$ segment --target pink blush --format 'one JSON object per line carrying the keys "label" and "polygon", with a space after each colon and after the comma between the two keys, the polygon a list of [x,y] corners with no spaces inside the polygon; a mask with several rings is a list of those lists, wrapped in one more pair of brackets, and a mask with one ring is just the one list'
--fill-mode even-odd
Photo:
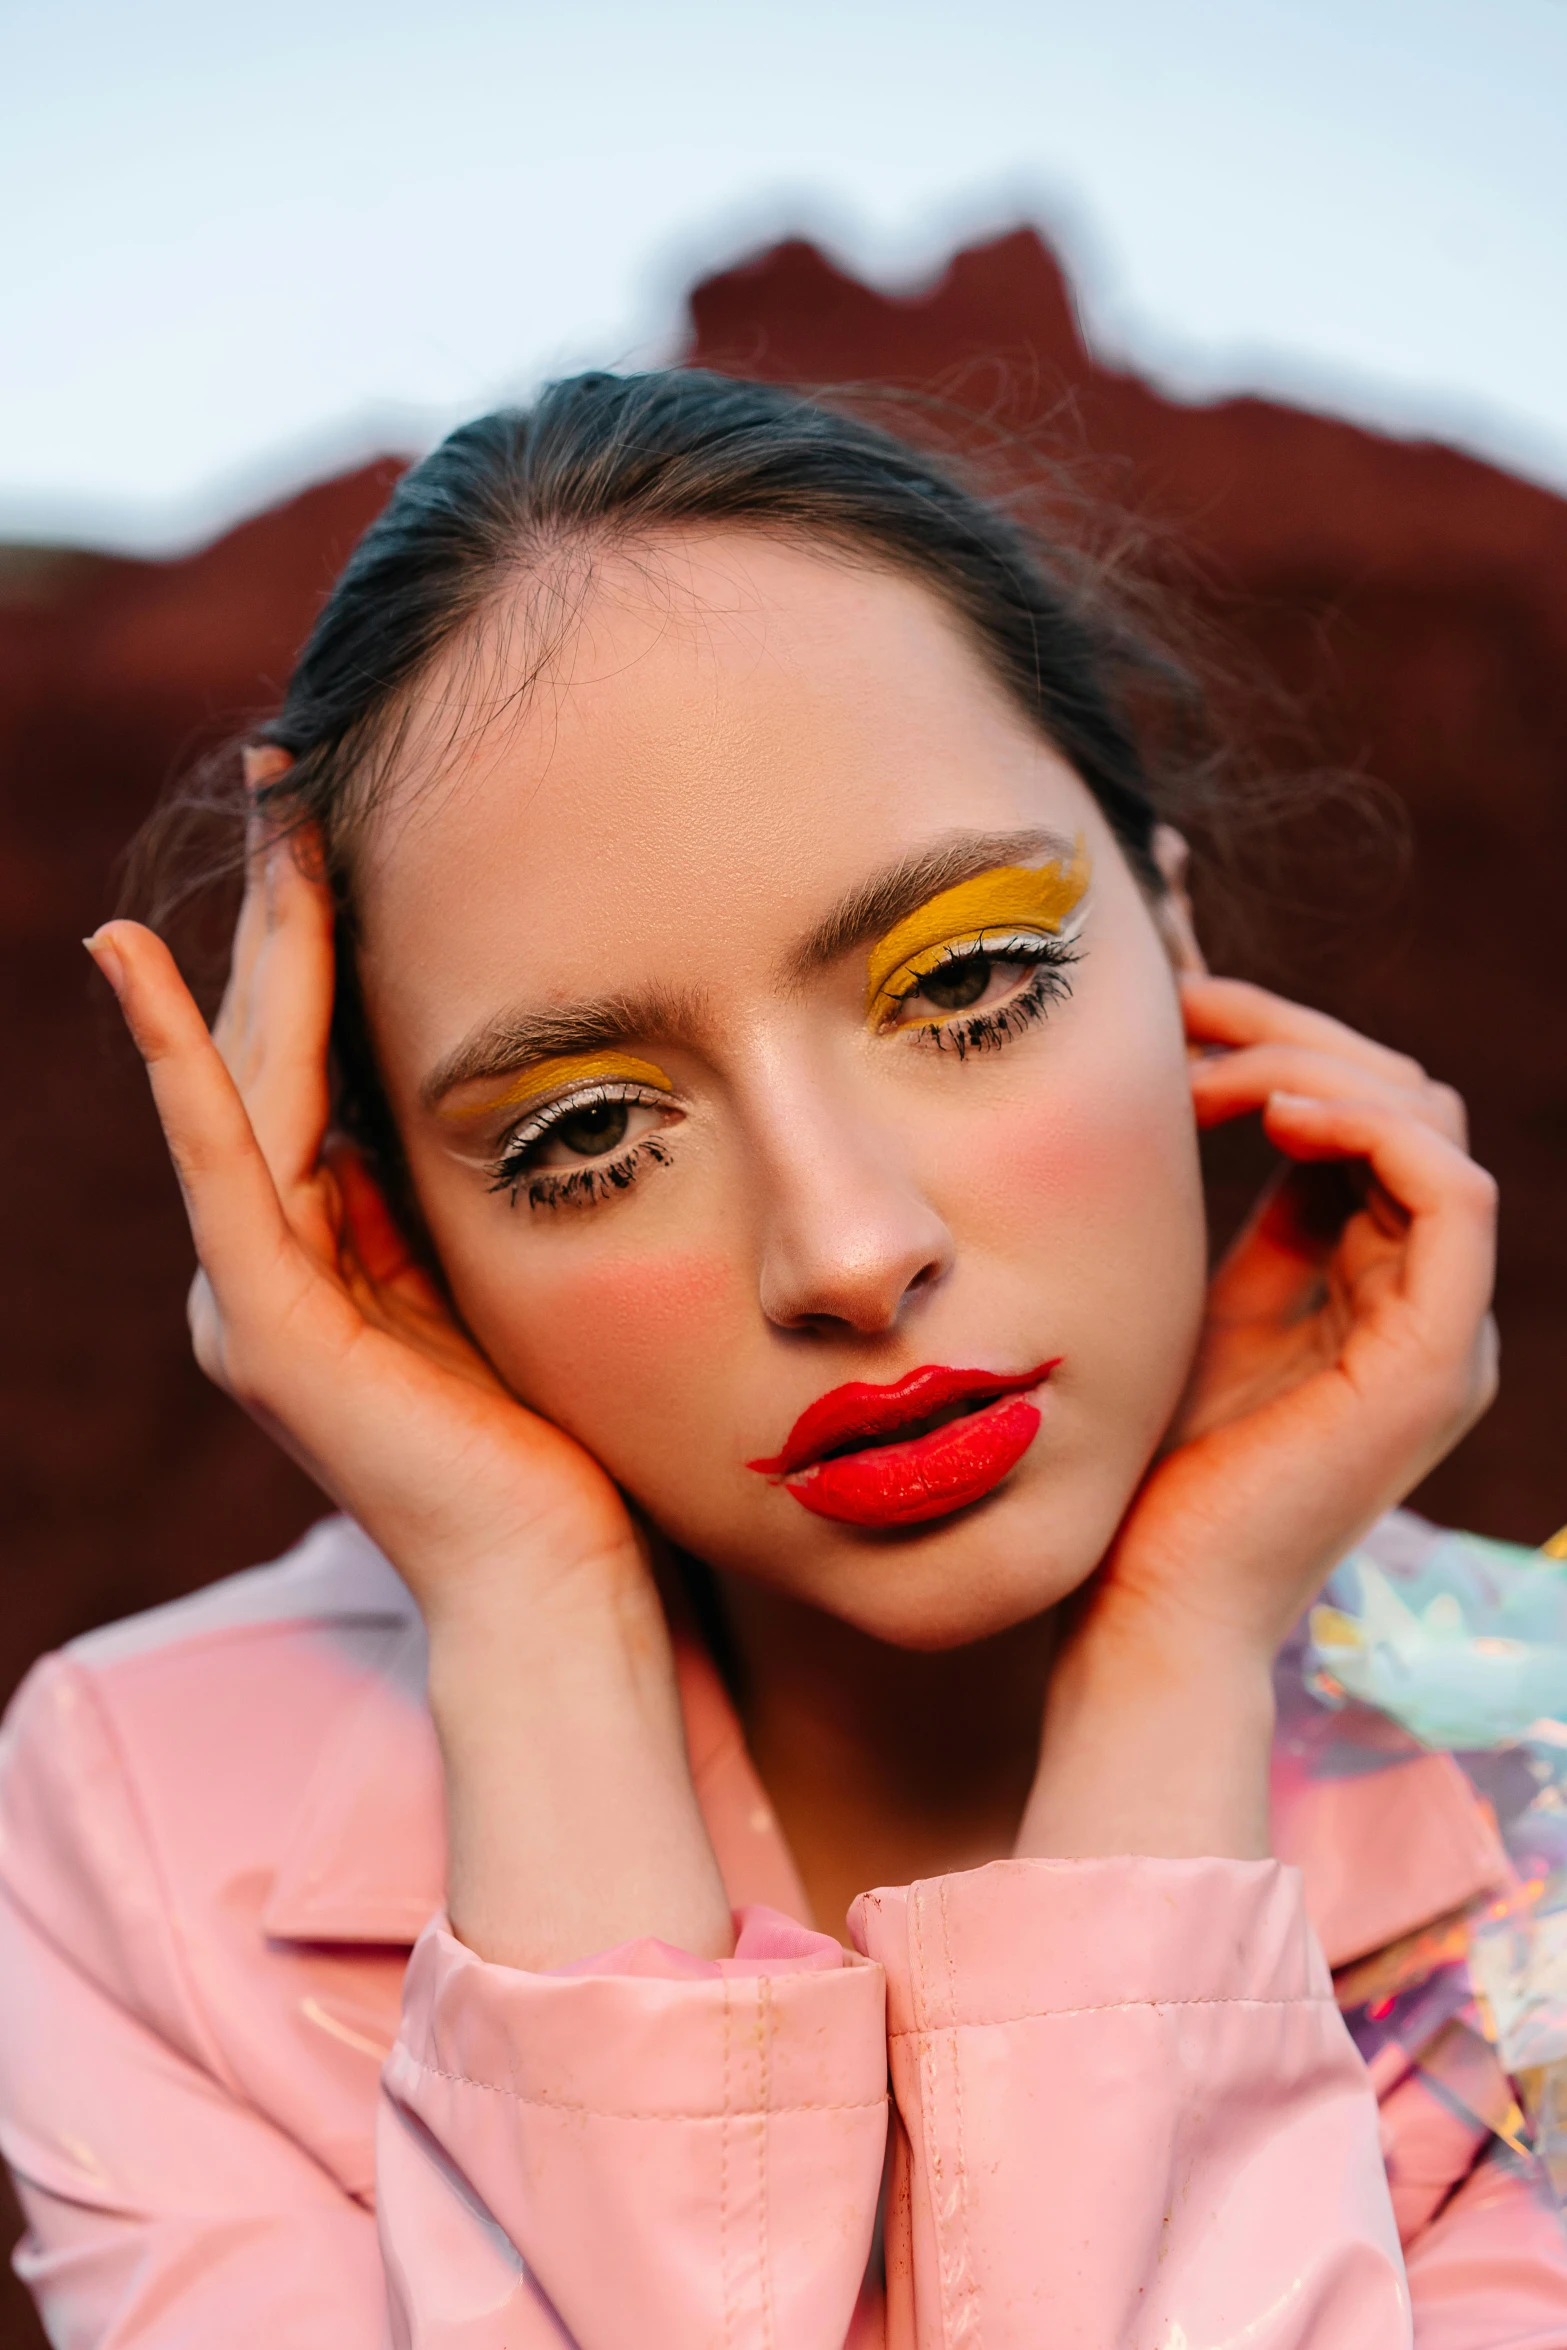
{"label": "pink blush", "polygon": [[[556,1362],[575,1353],[580,1344],[586,1358],[602,1365],[610,1354],[620,1363],[664,1369],[695,1347],[735,1331],[735,1268],[721,1256],[689,1251],[614,1258],[582,1267],[560,1281],[547,1300],[539,1299],[541,1326],[551,1329],[550,1352]],[[571,1333],[576,1343],[561,1343],[561,1333]]]}
{"label": "pink blush", "polygon": [[962,1137],[962,1172],[965,1196],[985,1214],[1008,1224],[1020,1214],[1036,1216],[1042,1207],[1099,1216],[1112,1202],[1142,1199],[1159,1158],[1167,1157],[1171,1180],[1178,1180],[1189,1154],[1190,1121],[1185,1093],[1174,1097],[1168,1084],[1128,1084],[1121,1099],[1100,1088],[1079,1108],[1068,1094],[1057,1093],[998,1107]]}

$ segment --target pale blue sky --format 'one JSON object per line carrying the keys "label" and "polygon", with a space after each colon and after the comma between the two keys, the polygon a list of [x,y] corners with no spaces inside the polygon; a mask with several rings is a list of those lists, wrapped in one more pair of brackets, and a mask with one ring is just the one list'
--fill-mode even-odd
{"label": "pale blue sky", "polygon": [[1268,389],[1399,431],[1438,433],[1567,488],[1567,0],[787,0],[376,0],[6,0],[0,16],[0,536],[66,537],[152,549],[188,544],[275,491],[379,446],[420,447],[451,421],[566,366],[652,357],[668,348],[691,275],[800,228],[882,283],[909,284],[964,237],[1031,218],[1052,232],[1077,271],[1096,343],[1190,397]]}

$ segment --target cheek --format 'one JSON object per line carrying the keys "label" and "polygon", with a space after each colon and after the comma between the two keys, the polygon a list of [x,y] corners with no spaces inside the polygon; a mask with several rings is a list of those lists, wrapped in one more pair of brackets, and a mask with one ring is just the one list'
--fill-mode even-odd
{"label": "cheek", "polygon": [[558,1423],[580,1432],[633,1411],[642,1416],[674,1398],[691,1377],[732,1358],[741,1312],[734,1267],[715,1251],[627,1251],[597,1260],[586,1250],[579,1262],[531,1269],[527,1278],[499,1296],[492,1291],[469,1320],[510,1386]]}
{"label": "cheek", "polygon": [[1080,1260],[1086,1250],[1100,1253],[1113,1241],[1117,1253],[1137,1258],[1150,1246],[1167,1247],[1173,1232],[1202,1233],[1202,1204],[1194,1125],[1184,1067],[1160,1062],[1120,1068],[1113,1083],[1099,1076],[1074,1084],[1056,1082],[997,1106],[968,1137],[960,1174],[973,1238],[982,1240],[975,1216],[999,1239],[1026,1237],[1034,1254],[1044,1247],[1058,1264]]}
{"label": "cheek", "polygon": [[1018,1340],[1064,1356],[1049,1459],[1055,1510],[1075,1491],[1086,1512],[1085,1557],[1096,1556],[1184,1389],[1201,1324],[1207,1276],[1207,1240],[1199,1159],[1184,1058],[1118,1059],[1112,1082],[1101,1070],[1043,1087],[988,1119],[964,1179],[953,1185],[960,1251],[975,1263],[984,1290],[1006,1315],[1022,1314]]}

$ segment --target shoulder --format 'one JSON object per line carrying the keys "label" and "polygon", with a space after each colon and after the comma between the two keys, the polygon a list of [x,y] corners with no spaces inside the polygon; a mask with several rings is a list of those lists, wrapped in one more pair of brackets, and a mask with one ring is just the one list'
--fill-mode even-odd
{"label": "shoulder", "polygon": [[1491,2162],[1524,2163],[1530,2130],[1561,2195],[1567,2188],[1567,2034],[1561,2026],[1561,1925],[1567,1902],[1567,1561],[1558,1542],[1536,1549],[1439,1527],[1401,1510],[1384,1518],[1341,1565],[1280,1662],[1280,1773],[1291,1795],[1287,1832],[1300,1837],[1309,1901],[1317,1874],[1340,2005],[1385,2105],[1384,2138],[1403,2221],[1429,2212],[1493,2132],[1503,2151]]}
{"label": "shoulder", "polygon": [[102,1980],[119,1976],[194,1907],[253,1911],[287,1851],[313,1783],[341,1730],[368,1702],[400,1701],[403,1717],[422,1716],[423,1646],[417,1611],[390,1564],[355,1526],[339,1516],[320,1523],[284,1558],[81,1638],[37,1664],[10,1705],[0,1737],[0,1889]]}
{"label": "shoulder", "polygon": [[[1538,1657],[1525,1644],[1501,1636],[1518,1592],[1547,1593],[1562,1577],[1534,1553],[1444,1530],[1404,1511],[1389,1513],[1335,1571],[1322,1598],[1279,1657],[1279,1726],[1274,1763],[1275,1847],[1305,1872],[1308,1896],[1330,1961],[1338,1968],[1495,1895],[1512,1873],[1504,1836],[1509,1821],[1486,1752],[1541,1712]],[[1528,1705],[1521,1719],[1501,1705],[1503,1682],[1513,1705]]]}
{"label": "shoulder", "polygon": [[[250,1707],[293,1731],[343,1666],[417,1620],[413,1602],[389,1563],[350,1520],[333,1516],[319,1523],[282,1559],[228,1577],[193,1594],[89,1632],[39,1661],[13,1698],[0,1740],[0,1785],[5,1785],[49,1731],[69,1745],[63,1724],[88,1708],[132,1735],[139,1731],[176,1741],[198,1739],[202,1721],[217,1709],[229,1731],[255,1726]],[[237,1701],[248,1709],[237,1722],[231,1709]]]}
{"label": "shoulder", "polygon": [[149,1659],[174,1667],[214,1648],[241,1647],[293,1631],[306,1637],[342,1622],[411,1618],[414,1602],[389,1562],[350,1519],[332,1515],[313,1526],[295,1547],[278,1560],[237,1573],[186,1596],[84,1634],[58,1653],[83,1669],[102,1676]]}
{"label": "shoulder", "polygon": [[417,1632],[414,1604],[389,1563],[350,1521],[334,1516],[315,1526],[292,1551],[276,1562],[240,1573],[181,1599],[93,1631],[37,1663],[12,1700],[0,1739],[0,1808],[13,1804],[19,1787],[84,1774],[97,1783],[108,1769],[139,1779],[150,1793],[163,1780],[192,1793],[198,1781],[238,1769],[256,1778],[258,1754],[265,1749],[271,1773],[284,1772],[331,1722],[349,1690],[384,1666],[388,1652]]}
{"label": "shoulder", "polygon": [[1384,1518],[1335,1572],[1310,1620],[1310,1660],[1319,1692],[1331,1703],[1357,1703],[1390,1718],[1425,1746],[1476,1753],[1533,1740],[1554,1746],[1567,1684],[1567,1562],[1549,1552],[1435,1526],[1407,1511],[1394,1511]]}

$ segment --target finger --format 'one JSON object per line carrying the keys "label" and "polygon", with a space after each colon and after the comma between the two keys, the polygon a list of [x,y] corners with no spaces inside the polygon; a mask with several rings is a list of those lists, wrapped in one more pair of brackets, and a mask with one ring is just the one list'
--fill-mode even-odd
{"label": "finger", "polygon": [[246,823],[245,886],[231,950],[229,975],[213,1034],[235,1078],[243,1085],[245,1057],[249,1041],[249,1005],[251,980],[268,925],[266,870],[267,830],[256,804],[256,793],[292,764],[286,753],[270,746],[249,746],[241,753],[248,802]]}
{"label": "finger", "polygon": [[252,1041],[250,1025],[250,996],[256,963],[265,939],[267,923],[266,892],[262,857],[247,838],[245,885],[231,947],[229,970],[212,1034],[237,1083],[245,1083]]}
{"label": "finger", "polygon": [[156,1107],[182,1192],[198,1257],[225,1312],[241,1311],[282,1262],[294,1259],[298,1249],[237,1089],[164,942],[139,924],[119,920],[102,927],[87,944],[94,960],[111,984],[147,1070]]}
{"label": "finger", "polygon": [[341,1140],[330,1147],[327,1159],[339,1187],[348,1236],[358,1263],[370,1280],[378,1285],[393,1279],[413,1262],[407,1242],[359,1149]]}
{"label": "finger", "polygon": [[378,1291],[396,1291],[403,1302],[417,1304],[423,1309],[446,1310],[430,1274],[414,1254],[361,1150],[343,1140],[332,1142],[327,1159],[339,1188],[349,1247],[366,1278]]}
{"label": "finger", "polygon": [[1467,1361],[1488,1308],[1494,1281],[1496,1187],[1492,1178],[1453,1143],[1410,1115],[1367,1101],[1324,1101],[1280,1093],[1269,1099],[1263,1120],[1271,1140],[1290,1157],[1300,1163],[1357,1157],[1368,1165],[1376,1181],[1410,1220],[1403,1245],[1401,1294],[1435,1360]]}
{"label": "finger", "polygon": [[[1293,1319],[1318,1289],[1337,1234],[1325,1230],[1328,1219],[1316,1202],[1302,1197],[1304,1181],[1325,1171],[1321,1168],[1284,1165],[1271,1178],[1216,1269],[1209,1286],[1209,1318],[1223,1322]],[[1363,1201],[1357,1196],[1344,1202],[1339,1224]]]}
{"label": "finger", "polygon": [[1330,1159],[1309,1163],[1286,1163],[1272,1178],[1211,1277],[1208,1295],[1208,1319],[1216,1324],[1298,1323],[1321,1304],[1324,1277],[1332,1264],[1347,1272],[1368,1261],[1366,1243],[1386,1254],[1391,1245],[1401,1256],[1409,1218],[1387,1198],[1363,1160]]}
{"label": "finger", "polygon": [[1381,1045],[1330,1016],[1295,1003],[1251,983],[1201,974],[1182,978],[1181,997],[1188,1036],[1195,1042],[1242,1046],[1266,1043],[1292,1044],[1354,1061],[1378,1073],[1386,1083],[1412,1090],[1430,1081],[1416,1059]]}
{"label": "finger", "polygon": [[1190,1064],[1190,1073],[1199,1124],[1205,1128],[1260,1108],[1273,1092],[1287,1092],[1315,1098],[1368,1099],[1415,1116],[1463,1148],[1467,1142],[1467,1125],[1461,1100],[1452,1089],[1421,1078],[1417,1086],[1390,1081],[1374,1063],[1297,1044],[1269,1042],[1199,1059]]}
{"label": "finger", "polygon": [[330,1110],[328,1054],[333,1005],[335,908],[325,882],[306,871],[300,856],[311,854],[312,840],[295,835],[273,844],[267,852],[264,880],[266,907],[265,931],[249,977],[245,1017],[249,1040],[240,1089],[260,1148],[285,1198],[316,1171]]}
{"label": "finger", "polygon": [[451,1327],[451,1311],[430,1272],[418,1261],[361,1152],[343,1140],[333,1140],[326,1154],[342,1204],[344,1250],[351,1287],[367,1316],[383,1327],[407,1328],[409,1315],[424,1327],[434,1323]]}
{"label": "finger", "polygon": [[254,744],[245,746],[241,754],[244,785],[253,796],[281,777],[293,763],[291,754],[280,746],[272,744]]}

